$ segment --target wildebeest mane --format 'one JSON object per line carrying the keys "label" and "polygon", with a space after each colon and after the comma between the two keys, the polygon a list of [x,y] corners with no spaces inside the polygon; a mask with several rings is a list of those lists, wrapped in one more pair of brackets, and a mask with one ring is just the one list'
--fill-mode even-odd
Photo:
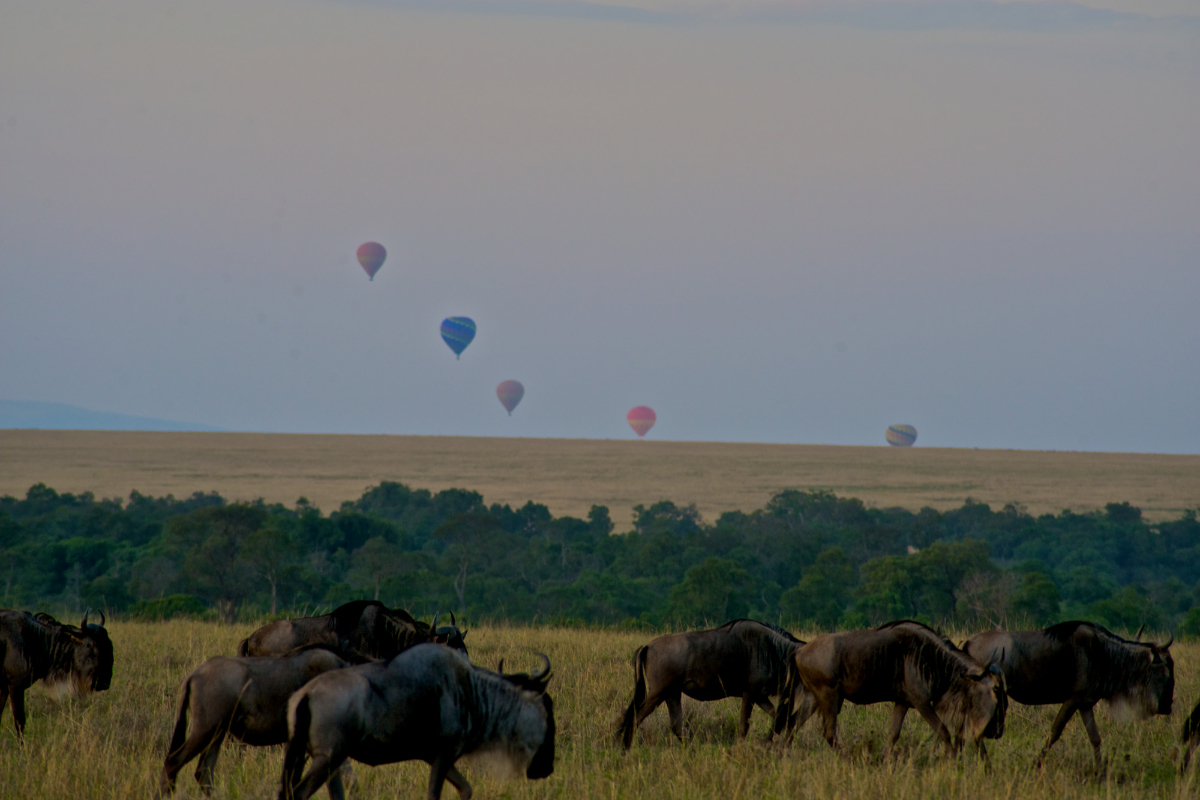
{"label": "wildebeest mane", "polygon": [[750,623],[768,628],[792,642],[798,644],[805,644],[805,642],[797,638],[787,630],[779,626],[762,621],[745,618],[733,620],[719,626],[718,630],[725,629],[731,630],[736,625],[740,623]]}
{"label": "wildebeest mane", "polygon": [[920,648],[912,654],[916,657],[916,665],[922,677],[932,685],[944,690],[961,688],[965,685],[972,669],[981,666],[943,635],[925,624],[910,620],[896,620],[880,626],[875,630],[881,631],[895,629],[903,626],[922,641]]}
{"label": "wildebeest mane", "polygon": [[1150,671],[1159,655],[1159,648],[1155,643],[1128,640],[1095,623],[1084,621],[1067,621],[1044,629],[1043,633],[1058,642],[1067,643],[1080,629],[1089,630],[1094,634],[1081,644],[1090,663],[1104,667],[1094,673],[1099,679],[1097,691],[1099,697],[1108,698],[1126,691]]}

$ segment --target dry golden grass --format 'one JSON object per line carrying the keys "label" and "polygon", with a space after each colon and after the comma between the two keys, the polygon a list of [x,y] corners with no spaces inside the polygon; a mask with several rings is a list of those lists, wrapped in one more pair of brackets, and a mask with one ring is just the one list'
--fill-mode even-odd
{"label": "dry golden grass", "polygon": [[[880,755],[889,715],[886,706],[859,707],[847,704],[840,719],[841,735],[851,755],[841,759],[830,751],[810,722],[787,753],[764,745],[767,718],[756,710],[750,739],[742,744],[735,739],[737,700],[701,704],[684,700],[689,737],[682,745],[668,733],[664,710],[657,711],[642,728],[628,757],[614,743],[612,732],[632,691],[631,653],[649,638],[643,634],[548,628],[476,628],[471,631],[472,660],[492,667],[501,656],[511,668],[537,666],[534,652],[546,652],[554,663],[553,693],[560,732],[556,773],[546,781],[500,783],[466,769],[479,798],[738,798],[1033,798],[1191,798],[1200,793],[1200,777],[1177,778],[1173,763],[1180,720],[1200,694],[1200,643],[1174,646],[1177,668],[1176,715],[1166,719],[1117,725],[1102,711],[1097,715],[1111,764],[1102,779],[1091,773],[1091,749],[1078,722],[1073,721],[1041,772],[1030,768],[1055,709],[1012,705],[1006,735],[990,747],[995,768],[986,775],[975,755],[948,761],[931,742],[927,725],[910,714],[897,758],[888,764]],[[112,689],[85,702],[58,707],[40,693],[31,697],[27,744],[17,745],[7,713],[0,734],[0,800],[40,798],[145,798],[155,787],[175,709],[177,685],[188,671],[212,654],[230,653],[251,628],[182,621],[156,624],[111,623],[118,659]],[[282,749],[227,746],[217,766],[215,798],[274,798],[282,759]],[[423,797],[428,767],[412,763],[374,768],[356,764],[351,797]],[[200,797],[189,768],[180,775],[179,797]]]}
{"label": "dry golden grass", "polygon": [[328,513],[384,479],[436,490],[457,486],[481,492],[488,503],[542,502],[558,515],[584,516],[593,504],[607,505],[620,526],[632,505],[669,499],[681,504],[694,503],[709,521],[724,511],[757,509],[782,488],[825,489],[878,506],[954,508],[970,496],[998,507],[1016,501],[1035,514],[1094,510],[1109,502],[1128,501],[1142,508],[1150,519],[1176,518],[1183,509],[1200,506],[1200,455],[1118,454],[1030,451],[639,441],[446,437],[1,430],[0,437],[0,493],[21,496],[38,481],[64,492],[91,491],[102,497],[126,497],[133,488],[145,494],[186,496],[197,490],[216,490],[229,499],[263,499],[290,504],[304,495]]}

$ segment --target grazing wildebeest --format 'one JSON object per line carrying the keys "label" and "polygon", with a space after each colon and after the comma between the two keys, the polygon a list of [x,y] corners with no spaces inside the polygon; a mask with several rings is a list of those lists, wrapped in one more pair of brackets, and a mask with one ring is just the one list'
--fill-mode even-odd
{"label": "grazing wildebeest", "polygon": [[[374,662],[320,675],[293,695],[288,704],[289,741],[285,756],[279,800],[306,800],[328,779],[334,796],[332,779],[347,758],[374,765],[421,759],[431,765],[427,799],[439,799],[446,779],[468,800],[473,790],[454,765],[462,757],[474,754],[533,779],[549,776],[554,768],[555,726],[552,701],[546,690],[550,675],[549,658],[540,673],[506,676],[472,666],[464,656],[441,646],[419,645],[386,662]],[[307,757],[312,757],[311,768],[302,777]]]}
{"label": "grazing wildebeest", "polygon": [[417,621],[403,609],[389,609],[379,601],[359,600],[342,605],[329,614],[319,616],[271,622],[261,627],[240,643],[237,651],[239,656],[260,656],[281,655],[308,644],[321,644],[337,650],[342,656],[356,663],[389,658],[418,643],[435,642],[466,652],[465,632],[458,629],[451,614],[452,625],[438,627],[436,614],[432,625]]}
{"label": "grazing wildebeest", "polygon": [[[179,772],[191,759],[201,756],[194,776],[205,794],[211,793],[213,772],[226,733],[247,744],[260,746],[286,743],[288,738],[287,721],[287,703],[289,696],[317,675],[351,665],[324,645],[311,645],[283,656],[229,658],[220,656],[209,659],[191,673],[181,685],[177,719],[160,779],[159,795],[172,793]],[[188,732],[189,715],[191,719],[190,736]]]}
{"label": "grazing wildebeest", "polygon": [[1181,767],[1181,772],[1186,771],[1188,767],[1193,753],[1200,744],[1200,703],[1199,701],[1183,725],[1181,734],[1184,750]]}
{"label": "grazing wildebeest", "polygon": [[42,679],[54,695],[71,694],[81,695],[91,691],[106,691],[111,683],[114,659],[113,645],[104,626],[105,620],[102,611],[100,624],[88,623],[89,609],[85,613],[79,627],[61,623],[45,613],[34,614],[13,610],[0,610],[0,716],[11,694],[11,704],[17,735],[22,738],[25,725],[24,691],[37,681]]}
{"label": "grazing wildebeest", "polygon": [[769,698],[781,694],[791,654],[804,643],[780,628],[752,620],[734,620],[715,629],[662,635],[638,650],[634,658],[635,678],[634,696],[626,711],[619,730],[625,750],[630,750],[635,729],[662,703],[666,703],[672,731],[682,741],[683,733],[682,694],[704,702],[733,696],[742,698],[739,735],[744,738],[747,734],[753,705],[757,705],[773,717],[775,710]]}
{"label": "grazing wildebeest", "polygon": [[[953,756],[968,738],[986,759],[983,739],[1002,737],[1007,706],[1004,677],[996,663],[983,666],[929,627],[910,621],[896,621],[871,630],[858,630],[822,635],[796,651],[789,666],[787,685],[775,722],[776,733],[788,728],[787,742],[815,710],[822,718],[824,736],[833,749],[838,749],[836,720],[845,699],[859,705],[887,702],[894,703],[888,747],[889,754],[898,740],[908,709],[917,709]],[[957,741],[952,745],[951,728]]]}
{"label": "grazing wildebeest", "polygon": [[1098,701],[1107,700],[1111,706],[1127,709],[1141,717],[1171,713],[1174,685],[1173,660],[1168,650],[1174,637],[1164,645],[1126,640],[1091,622],[1070,621],[1058,624],[1041,631],[1004,632],[994,631],[973,635],[962,645],[974,658],[990,658],[992,653],[1004,653],[1000,662],[1012,700],[1029,705],[1062,704],[1052,726],[1049,738],[1035,762],[1040,766],[1072,716],[1078,711],[1093,746],[1096,768],[1102,767],[1101,739],[1092,710]]}

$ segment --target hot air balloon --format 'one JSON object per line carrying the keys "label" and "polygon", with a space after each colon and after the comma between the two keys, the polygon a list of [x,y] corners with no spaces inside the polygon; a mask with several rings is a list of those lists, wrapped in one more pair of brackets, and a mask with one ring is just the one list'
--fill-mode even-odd
{"label": "hot air balloon", "polygon": [[890,425],[885,433],[885,437],[888,443],[893,446],[904,447],[912,446],[916,440],[917,436],[917,431],[913,426],[905,424]]}
{"label": "hot air balloon", "polygon": [[357,251],[357,259],[372,281],[374,276],[382,266],[386,258],[386,250],[381,244],[374,242],[368,242],[361,245]]}
{"label": "hot air balloon", "polygon": [[513,380],[504,380],[496,387],[496,393],[500,401],[508,412],[509,416],[522,399],[525,391],[523,386],[519,381]]}
{"label": "hot air balloon", "polygon": [[476,323],[468,317],[449,317],[441,323],[441,336],[446,343],[455,353],[457,359],[476,335]]}
{"label": "hot air balloon", "polygon": [[630,426],[637,434],[640,440],[652,428],[656,421],[656,415],[654,411],[647,406],[638,406],[631,409],[627,415],[627,421]]}

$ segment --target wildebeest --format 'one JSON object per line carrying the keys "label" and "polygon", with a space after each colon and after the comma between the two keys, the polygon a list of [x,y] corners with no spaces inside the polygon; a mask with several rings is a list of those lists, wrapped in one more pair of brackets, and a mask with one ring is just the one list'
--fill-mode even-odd
{"label": "wildebeest", "polygon": [[327,615],[271,622],[261,627],[240,643],[237,651],[239,656],[261,656],[280,655],[309,644],[321,644],[337,650],[342,656],[356,663],[389,658],[418,643],[437,642],[466,653],[465,632],[458,629],[451,614],[452,625],[438,627],[436,614],[432,625],[418,621],[402,609],[389,609],[380,601],[358,600],[342,605]]}
{"label": "wildebeest", "polygon": [[1199,701],[1183,725],[1181,736],[1184,749],[1181,767],[1181,772],[1187,770],[1193,753],[1200,744],[1200,703]]}
{"label": "wildebeest", "polygon": [[1168,651],[1174,637],[1164,645],[1126,640],[1091,622],[1072,621],[1060,623],[1040,631],[1003,632],[995,631],[976,634],[963,643],[964,649],[975,658],[990,658],[992,653],[1004,653],[1000,661],[1012,700],[1029,705],[1062,704],[1036,762],[1039,767],[1072,716],[1078,711],[1092,744],[1097,768],[1102,765],[1100,736],[1092,710],[1098,701],[1105,700],[1112,706],[1129,710],[1139,717],[1171,713],[1174,685],[1173,659]]}
{"label": "wildebeest", "polygon": [[[550,659],[538,674],[505,676],[472,666],[464,656],[441,646],[419,645],[386,662],[374,662],[320,675],[292,696],[288,705],[289,741],[284,760],[280,800],[305,800],[329,780],[331,797],[342,791],[335,775],[347,758],[374,765],[421,759],[431,765],[427,797],[436,800],[447,778],[465,800],[471,796],[471,787],[454,766],[460,757],[477,754],[533,779],[549,776],[554,768],[555,726],[552,701],[546,690],[550,676]],[[308,756],[313,759],[307,774],[302,775]]]}
{"label": "wildebeest", "polygon": [[682,741],[683,733],[682,694],[704,702],[733,696],[742,698],[739,735],[744,738],[747,734],[753,705],[757,705],[773,717],[776,711],[769,698],[781,694],[790,655],[804,643],[780,628],[752,620],[734,620],[715,629],[662,635],[638,650],[634,658],[635,680],[634,696],[626,711],[619,730],[625,750],[630,749],[635,730],[662,702],[667,704],[672,732]]}
{"label": "wildebeest", "polygon": [[[915,709],[935,731],[951,755],[968,739],[976,744],[982,756],[987,757],[982,739],[1002,737],[1007,705],[1004,677],[997,664],[982,665],[927,626],[911,621],[895,621],[875,629],[847,631],[820,636],[795,652],[791,661],[786,689],[774,724],[777,733],[787,726],[789,743],[794,732],[815,711],[821,715],[826,742],[838,750],[836,720],[845,699],[859,705],[886,702],[894,703],[888,747],[889,754],[898,740],[908,709]],[[951,728],[957,741],[952,745]]]}
{"label": "wildebeest", "polygon": [[89,623],[89,608],[78,627],[61,623],[45,613],[34,614],[13,610],[0,610],[0,716],[9,697],[18,737],[22,737],[26,721],[23,693],[36,681],[43,680],[54,694],[80,694],[108,690],[112,679],[114,659],[113,645],[104,626],[105,618],[101,611],[99,624]]}
{"label": "wildebeest", "polygon": [[287,702],[290,695],[319,674],[351,665],[324,645],[311,645],[287,655],[276,657],[211,657],[192,672],[181,684],[177,719],[160,779],[159,795],[173,792],[178,772],[192,759],[201,756],[194,776],[205,794],[211,793],[213,771],[226,733],[247,744],[262,746],[287,742]]}

